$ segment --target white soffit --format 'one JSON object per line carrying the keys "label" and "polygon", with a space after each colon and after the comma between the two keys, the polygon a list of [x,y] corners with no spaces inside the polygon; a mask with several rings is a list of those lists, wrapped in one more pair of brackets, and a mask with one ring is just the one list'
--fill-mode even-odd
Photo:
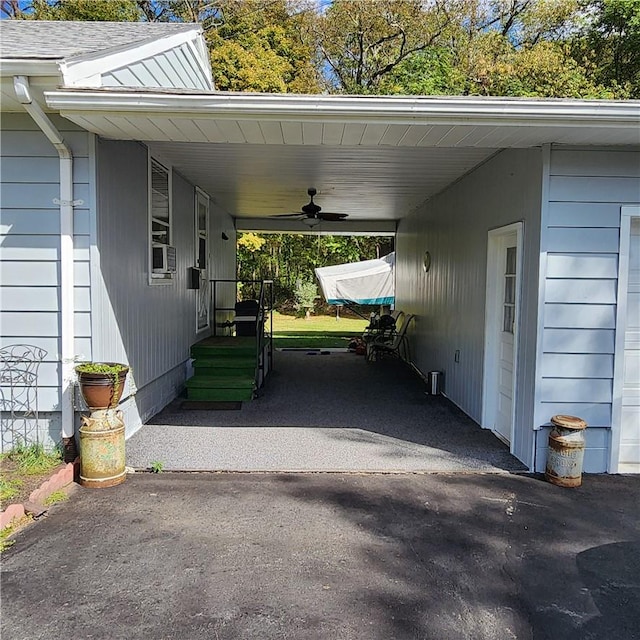
{"label": "white soffit", "polygon": [[[297,212],[307,200],[307,187],[318,188],[317,202],[327,211],[348,213],[351,220],[398,220],[501,149],[538,147],[547,143],[578,145],[640,145],[640,102],[591,101],[450,97],[443,98],[403,97],[304,96],[285,94],[247,94],[117,90],[63,90],[46,92],[47,105],[84,128],[107,138],[145,141],[153,151],[210,194],[216,203],[235,217],[248,219],[246,224],[281,213]],[[298,221],[285,221],[296,227]]]}

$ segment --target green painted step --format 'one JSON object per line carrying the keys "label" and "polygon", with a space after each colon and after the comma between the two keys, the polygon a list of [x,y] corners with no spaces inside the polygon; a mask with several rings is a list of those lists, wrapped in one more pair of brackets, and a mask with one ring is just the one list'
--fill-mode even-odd
{"label": "green painted step", "polygon": [[255,356],[250,357],[230,356],[199,356],[194,359],[194,366],[196,367],[219,367],[218,366],[227,368],[234,367],[255,367],[256,360]]}
{"label": "green painted step", "polygon": [[187,380],[186,385],[188,389],[196,388],[225,389],[235,388],[242,389],[246,388],[253,389],[254,384],[254,380],[253,376],[203,376],[197,375]]}
{"label": "green painted step", "polygon": [[208,377],[249,377],[253,379],[255,375],[255,365],[243,367],[228,367],[217,365],[215,366],[203,365],[195,367],[195,373],[194,377],[199,377],[203,376]]}
{"label": "green painted step", "polygon": [[251,346],[226,347],[224,346],[219,347],[203,346],[195,345],[191,347],[191,357],[196,359],[201,358],[207,358],[220,357],[224,358],[247,357],[256,357],[256,349],[255,345]]}
{"label": "green painted step", "polygon": [[218,401],[248,401],[252,399],[253,395],[253,391],[249,389],[216,389],[190,388],[187,391],[187,398],[191,400]]}

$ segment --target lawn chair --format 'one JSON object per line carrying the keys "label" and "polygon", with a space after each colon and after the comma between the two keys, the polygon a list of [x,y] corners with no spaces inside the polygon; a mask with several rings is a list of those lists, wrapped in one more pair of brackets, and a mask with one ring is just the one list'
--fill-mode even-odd
{"label": "lawn chair", "polygon": [[409,361],[409,346],[406,334],[409,325],[416,316],[413,314],[403,314],[402,324],[396,334],[390,339],[381,338],[375,339],[367,344],[367,361],[371,362],[384,355],[388,355],[399,358],[405,361]]}
{"label": "lawn chair", "polygon": [[390,341],[396,334],[397,321],[395,317],[387,314],[372,319],[370,323],[365,329],[362,338],[365,343],[373,342],[377,340],[384,341]]}

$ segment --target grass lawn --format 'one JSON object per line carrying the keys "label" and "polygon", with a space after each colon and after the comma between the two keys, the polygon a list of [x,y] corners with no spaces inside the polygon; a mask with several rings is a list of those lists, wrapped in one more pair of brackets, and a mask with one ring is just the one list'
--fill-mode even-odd
{"label": "grass lawn", "polygon": [[361,336],[368,323],[366,319],[349,317],[337,319],[333,316],[319,315],[313,315],[308,319],[285,315],[274,311],[273,324],[274,347],[279,348],[329,348],[342,347],[346,348],[352,337]]}

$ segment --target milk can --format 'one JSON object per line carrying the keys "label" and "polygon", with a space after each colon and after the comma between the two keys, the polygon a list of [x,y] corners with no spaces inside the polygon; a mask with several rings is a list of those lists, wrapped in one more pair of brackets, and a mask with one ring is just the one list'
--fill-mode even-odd
{"label": "milk can", "polygon": [[545,476],[548,481],[561,487],[577,487],[581,485],[585,443],[584,430],[587,426],[586,422],[578,417],[565,415],[556,415],[551,418],[553,428],[549,435],[549,445]]}
{"label": "milk can", "polygon": [[108,409],[93,411],[89,417],[83,416],[80,431],[80,482],[82,486],[94,488],[101,487],[110,487],[126,481],[125,468],[125,426],[122,410]]}

